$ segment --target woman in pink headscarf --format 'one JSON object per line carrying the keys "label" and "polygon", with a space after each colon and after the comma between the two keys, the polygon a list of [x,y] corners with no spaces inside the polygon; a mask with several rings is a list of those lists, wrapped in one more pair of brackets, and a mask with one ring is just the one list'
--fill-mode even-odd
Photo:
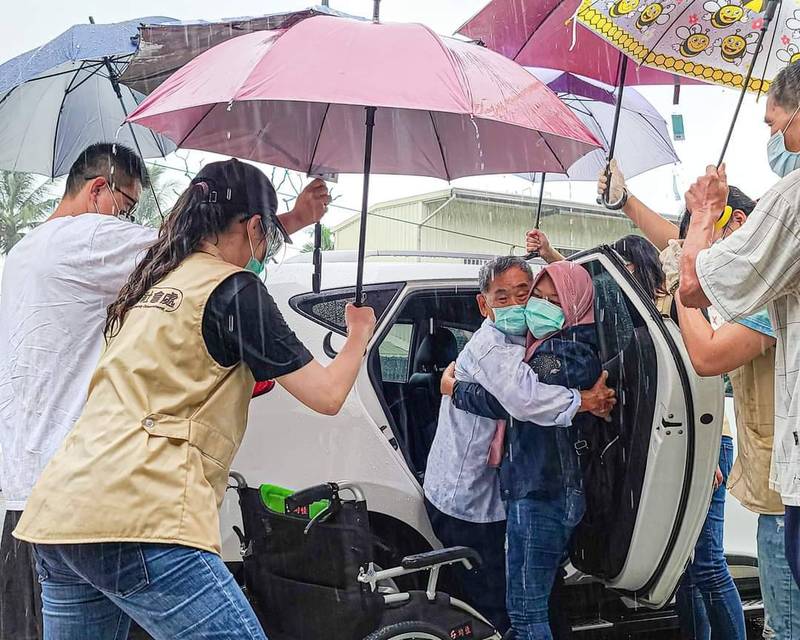
{"label": "woman in pink headscarf", "polygon": [[[578,451],[583,440],[582,431],[592,428],[597,419],[589,414],[575,414],[570,427],[546,427],[516,421],[496,412],[497,401],[474,383],[458,383],[452,399],[455,406],[484,416],[507,420],[500,468],[501,488],[507,509],[507,608],[517,640],[552,640],[549,605],[551,591],[567,555],[570,538],[585,511],[582,474]],[[579,390],[590,389],[602,374],[594,318],[594,290],[591,277],[583,267],[569,262],[556,262],[545,267],[534,280],[531,296],[525,310],[529,334],[526,358],[542,382]]]}

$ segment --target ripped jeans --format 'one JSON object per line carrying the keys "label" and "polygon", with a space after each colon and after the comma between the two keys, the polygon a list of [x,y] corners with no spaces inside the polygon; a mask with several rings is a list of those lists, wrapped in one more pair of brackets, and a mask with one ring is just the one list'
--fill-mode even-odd
{"label": "ripped jeans", "polygon": [[549,600],[559,570],[567,558],[570,539],[585,510],[585,502],[576,494],[569,497],[563,494],[557,498],[544,499],[528,496],[524,498],[512,500],[507,503],[507,607],[516,640],[553,640],[549,617]]}

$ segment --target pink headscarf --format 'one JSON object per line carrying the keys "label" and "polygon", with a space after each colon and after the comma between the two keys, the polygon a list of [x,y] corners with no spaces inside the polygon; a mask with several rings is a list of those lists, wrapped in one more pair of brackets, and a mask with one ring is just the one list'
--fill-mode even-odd
{"label": "pink headscarf", "polygon": [[[590,275],[584,267],[567,261],[559,261],[545,267],[534,277],[533,288],[546,273],[553,281],[565,318],[564,329],[594,323],[594,286]],[[498,420],[496,430],[487,457],[487,465],[494,467],[499,466],[502,460],[506,427],[506,420]],[[547,339],[537,339],[528,333],[525,360],[529,361],[539,346]]]}
{"label": "pink headscarf", "polygon": [[[534,277],[533,286],[534,288],[546,273],[552,279],[555,289],[558,294],[561,307],[565,317],[564,329],[582,325],[594,323],[594,287],[590,274],[583,266],[567,261],[559,261],[546,266]],[[544,339],[535,339],[529,332],[527,342],[526,361],[530,360],[535,351],[542,343]]]}

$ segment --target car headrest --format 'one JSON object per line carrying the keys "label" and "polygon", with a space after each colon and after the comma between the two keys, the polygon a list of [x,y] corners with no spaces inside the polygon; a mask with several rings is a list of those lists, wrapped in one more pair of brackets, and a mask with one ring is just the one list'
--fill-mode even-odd
{"label": "car headrest", "polygon": [[440,327],[431,334],[426,335],[419,347],[415,356],[414,367],[414,372],[430,373],[441,372],[458,357],[458,348],[456,339],[452,332]]}

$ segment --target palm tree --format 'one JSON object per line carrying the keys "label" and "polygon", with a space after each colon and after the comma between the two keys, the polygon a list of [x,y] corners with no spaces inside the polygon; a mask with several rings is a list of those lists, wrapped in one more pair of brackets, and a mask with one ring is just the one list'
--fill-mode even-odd
{"label": "palm tree", "polygon": [[51,182],[43,182],[36,174],[5,171],[0,171],[0,253],[7,254],[16,243],[20,241],[27,231],[31,230],[54,210],[57,200],[51,197]]}
{"label": "palm tree", "polygon": [[[333,235],[331,229],[322,223],[321,228],[322,232],[321,245],[321,251],[327,251],[334,249]],[[300,252],[311,252],[314,250],[313,231],[312,232],[312,241],[304,244]]]}
{"label": "palm tree", "polygon": [[[166,173],[171,169],[162,165],[148,164],[147,168],[152,187],[143,189],[135,214],[137,221],[145,225],[157,228],[162,224],[162,212],[165,217],[180,193],[180,184]],[[158,200],[158,207],[154,198],[154,192]],[[159,214],[159,205],[161,210]]]}

